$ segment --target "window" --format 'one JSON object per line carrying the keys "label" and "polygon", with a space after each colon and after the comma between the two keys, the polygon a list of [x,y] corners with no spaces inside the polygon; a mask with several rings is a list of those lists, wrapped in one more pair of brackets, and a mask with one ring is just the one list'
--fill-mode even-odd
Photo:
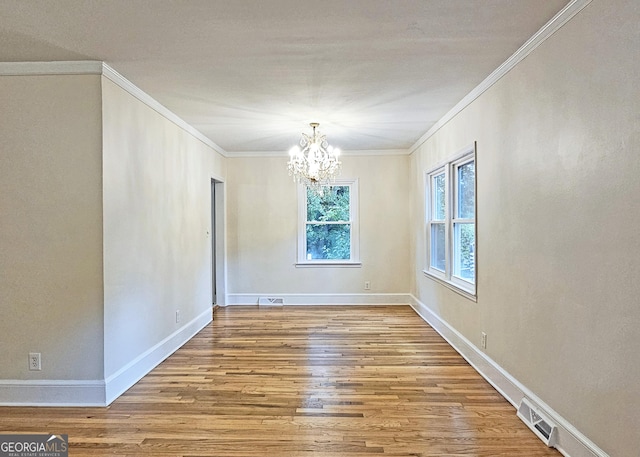
{"label": "window", "polygon": [[475,222],[476,208],[475,150],[475,145],[466,149],[449,161],[426,174],[426,216],[427,266],[424,273],[440,280],[455,290],[460,290],[466,295],[476,296],[476,268],[476,226]]}
{"label": "window", "polygon": [[357,191],[357,180],[336,180],[334,185],[324,187],[322,195],[304,186],[300,186],[299,205],[298,265],[359,265],[357,205],[358,198]]}

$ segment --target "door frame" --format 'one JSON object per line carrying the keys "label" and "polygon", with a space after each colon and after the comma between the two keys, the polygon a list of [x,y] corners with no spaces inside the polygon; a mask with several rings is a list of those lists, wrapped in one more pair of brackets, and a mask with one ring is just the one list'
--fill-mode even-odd
{"label": "door frame", "polygon": [[[226,201],[225,194],[226,190],[224,180],[215,177],[211,177],[210,182],[211,187],[210,197],[210,225],[211,254],[210,275],[212,281],[211,288],[211,299],[212,305],[226,306],[227,302],[226,233]],[[215,289],[215,303],[213,295]],[[215,269],[213,263],[215,260]]]}

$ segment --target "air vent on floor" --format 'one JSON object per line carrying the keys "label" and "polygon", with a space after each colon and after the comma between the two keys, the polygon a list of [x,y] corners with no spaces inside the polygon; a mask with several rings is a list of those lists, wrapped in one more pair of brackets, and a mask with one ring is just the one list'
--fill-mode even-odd
{"label": "air vent on floor", "polygon": [[553,423],[530,402],[527,398],[523,398],[517,412],[517,416],[549,447],[554,447],[555,445],[557,428],[555,424]]}
{"label": "air vent on floor", "polygon": [[279,306],[284,304],[284,298],[280,297],[260,297],[257,303],[261,306]]}

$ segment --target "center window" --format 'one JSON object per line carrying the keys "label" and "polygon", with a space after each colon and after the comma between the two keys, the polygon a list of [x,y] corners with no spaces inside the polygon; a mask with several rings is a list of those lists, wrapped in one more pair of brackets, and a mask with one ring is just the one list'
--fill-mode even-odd
{"label": "center window", "polygon": [[323,186],[321,192],[301,186],[300,209],[300,222],[298,253],[298,264],[316,265],[355,264],[359,263],[358,254],[357,188],[357,182],[338,180],[333,185]]}

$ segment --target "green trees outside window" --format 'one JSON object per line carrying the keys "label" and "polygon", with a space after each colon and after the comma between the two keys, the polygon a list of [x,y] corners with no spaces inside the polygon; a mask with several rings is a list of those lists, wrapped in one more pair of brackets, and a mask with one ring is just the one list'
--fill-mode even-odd
{"label": "green trees outside window", "polygon": [[310,189],[306,189],[306,260],[349,260],[351,256],[351,233],[350,186],[346,185],[326,186],[323,193],[319,194]]}
{"label": "green trees outside window", "polygon": [[454,223],[454,275],[470,282],[475,282],[475,161],[471,161],[457,167],[456,177],[456,213]]}
{"label": "green trees outside window", "polygon": [[428,252],[425,272],[466,292],[475,295],[476,271],[476,187],[475,144],[451,160],[426,174],[426,199],[427,203],[425,232]]}

